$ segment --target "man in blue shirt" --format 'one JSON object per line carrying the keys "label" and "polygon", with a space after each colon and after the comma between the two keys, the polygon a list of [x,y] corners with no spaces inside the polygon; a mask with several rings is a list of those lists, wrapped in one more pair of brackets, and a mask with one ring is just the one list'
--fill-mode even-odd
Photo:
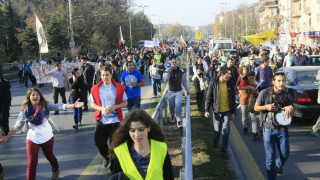
{"label": "man in blue shirt", "polygon": [[295,53],[295,55],[292,59],[291,67],[292,66],[306,66],[308,64],[308,60],[306,56],[301,54],[301,53],[300,49],[297,49]]}
{"label": "man in blue shirt", "polygon": [[141,98],[141,86],[143,86],[145,84],[143,75],[138,71],[136,70],[134,70],[134,62],[128,60],[127,65],[128,70],[122,73],[120,80],[122,85],[125,86],[126,92],[128,98],[128,102],[127,106],[128,110],[130,110],[134,107],[136,108],[140,108]]}

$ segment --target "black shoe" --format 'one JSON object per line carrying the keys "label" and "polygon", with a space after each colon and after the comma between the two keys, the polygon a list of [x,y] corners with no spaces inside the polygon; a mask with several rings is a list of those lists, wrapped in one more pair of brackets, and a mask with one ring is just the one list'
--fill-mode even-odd
{"label": "black shoe", "polygon": [[259,137],[258,133],[253,133],[253,141],[256,141],[260,139],[260,135]]}
{"label": "black shoe", "polygon": [[276,172],[277,176],[281,176],[283,172],[283,169],[281,168],[276,167]]}
{"label": "black shoe", "polygon": [[225,160],[229,160],[229,154],[226,152],[221,152],[221,158]]}
{"label": "black shoe", "polygon": [[54,115],[59,115],[59,111],[55,111]]}
{"label": "black shoe", "polygon": [[84,111],[88,111],[88,107],[86,107],[82,110]]}
{"label": "black shoe", "polygon": [[181,129],[183,128],[182,121],[177,121],[177,126],[180,130]]}
{"label": "black shoe", "polygon": [[78,125],[73,125],[74,130],[75,129],[78,129]]}
{"label": "black shoe", "polygon": [[260,130],[260,137],[263,137],[263,132],[264,131]]}
{"label": "black shoe", "polygon": [[175,117],[171,117],[170,122],[173,123],[175,122]]}
{"label": "black shoe", "polygon": [[243,128],[244,134],[245,136],[248,135],[248,128]]}

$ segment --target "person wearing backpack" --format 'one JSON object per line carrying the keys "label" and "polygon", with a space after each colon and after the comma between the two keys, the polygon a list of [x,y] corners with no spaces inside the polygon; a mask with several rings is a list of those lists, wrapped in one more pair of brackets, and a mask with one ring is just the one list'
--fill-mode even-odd
{"label": "person wearing backpack", "polygon": [[250,116],[252,128],[253,137],[253,141],[256,141],[260,139],[258,132],[259,125],[257,116],[258,114],[254,110],[254,104],[256,100],[257,94],[258,96],[258,91],[256,88],[256,84],[254,80],[255,74],[252,70],[249,74],[244,77],[240,83],[239,88],[241,94],[240,99],[240,103],[242,115],[242,122],[244,133],[246,136],[248,133],[248,126],[249,122],[248,115]]}
{"label": "person wearing backpack", "polygon": [[[285,89],[285,85],[286,81],[284,73],[275,73],[273,77],[273,86],[265,89],[260,92],[254,107],[254,111],[261,112],[261,126],[263,129],[263,136],[266,159],[267,179],[270,180],[275,180],[277,175],[281,175],[283,171],[283,167],[290,154],[290,146],[289,142],[288,129],[287,125],[281,125],[277,115],[282,110],[286,119],[292,118],[293,112],[293,105],[292,107],[293,100],[291,94]],[[276,148],[280,154],[276,157]]]}

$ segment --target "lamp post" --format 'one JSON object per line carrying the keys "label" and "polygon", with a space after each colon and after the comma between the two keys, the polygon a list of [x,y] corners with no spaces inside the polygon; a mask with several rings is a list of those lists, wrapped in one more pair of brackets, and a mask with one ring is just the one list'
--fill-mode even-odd
{"label": "lamp post", "polygon": [[8,47],[8,39],[9,39],[8,35],[6,35],[7,49]]}
{"label": "lamp post", "polygon": [[69,8],[70,24],[70,34],[71,38],[69,44],[71,48],[72,53],[72,57],[76,56],[75,55],[74,45],[75,43],[74,44],[73,30],[72,15],[72,7],[71,0],[69,0]]}
{"label": "lamp post", "polygon": [[144,15],[144,8],[149,6],[145,5],[140,5],[136,7],[141,7],[143,12]]}
{"label": "lamp post", "polygon": [[225,39],[226,37],[226,17],[227,19],[226,14],[226,5],[229,4],[231,3],[229,3],[225,1],[226,2],[219,3],[225,6],[224,13],[224,19],[225,23],[224,21],[225,27],[225,34],[224,32],[225,35]]}

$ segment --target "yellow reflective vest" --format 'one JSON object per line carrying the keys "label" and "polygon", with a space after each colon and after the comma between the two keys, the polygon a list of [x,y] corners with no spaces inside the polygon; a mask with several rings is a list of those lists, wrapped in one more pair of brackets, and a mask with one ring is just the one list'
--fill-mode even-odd
{"label": "yellow reflective vest", "polygon": [[161,60],[161,55],[154,55],[153,58],[156,59],[157,63],[155,64],[159,65],[162,65]]}
{"label": "yellow reflective vest", "polygon": [[[167,152],[167,145],[163,142],[158,141],[151,139],[150,138],[151,146],[150,161],[148,167],[147,174],[145,180],[163,180],[163,166]],[[127,143],[126,141],[115,148],[114,151],[120,163],[123,172],[129,179],[134,180],[143,180],[143,178],[140,174],[135,165],[130,155],[130,154]]]}

